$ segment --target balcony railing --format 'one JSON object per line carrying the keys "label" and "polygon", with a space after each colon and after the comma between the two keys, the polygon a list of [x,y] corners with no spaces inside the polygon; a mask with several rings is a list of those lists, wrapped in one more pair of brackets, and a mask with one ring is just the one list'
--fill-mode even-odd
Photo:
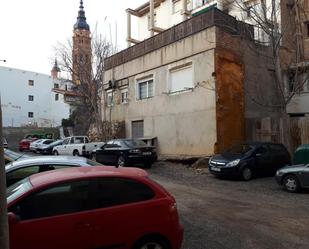
{"label": "balcony railing", "polygon": [[108,70],[112,68],[137,58],[168,45],[204,30],[213,26],[218,27],[232,34],[236,35],[240,35],[249,39],[253,39],[254,35],[253,26],[236,20],[235,18],[221,11],[216,8],[212,8],[207,11],[191,18],[160,33],[120,52],[109,57],[105,59],[105,70]]}

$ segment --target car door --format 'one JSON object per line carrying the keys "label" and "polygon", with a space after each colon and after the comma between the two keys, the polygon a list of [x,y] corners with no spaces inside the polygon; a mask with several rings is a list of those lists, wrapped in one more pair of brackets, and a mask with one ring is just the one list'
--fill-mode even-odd
{"label": "car door", "polygon": [[108,164],[112,164],[113,160],[111,159],[113,158],[112,154],[114,149],[114,144],[113,146],[114,141],[112,140],[110,141],[109,141],[103,146],[102,146],[100,150],[97,150],[96,155],[96,161],[100,162],[101,163]]}
{"label": "car door", "polygon": [[10,249],[16,249],[28,248],[35,249],[53,249],[57,248],[62,249],[80,249],[93,248],[92,243],[92,237],[93,225],[91,221],[92,212],[89,203],[89,189],[91,188],[88,180],[79,180],[81,181],[68,182],[55,185],[40,191],[37,191],[23,198],[16,203],[9,207],[8,211],[14,213],[20,220],[15,222],[10,222]]}
{"label": "car door", "polygon": [[258,147],[254,153],[255,153],[255,161],[256,159],[255,169],[257,173],[265,174],[269,173],[271,164],[271,157],[269,149],[267,145],[262,145]]}
{"label": "car door", "polygon": [[298,176],[299,176],[302,186],[306,188],[309,188],[309,163],[302,172],[299,172]]}
{"label": "car door", "polygon": [[63,143],[63,144],[58,147],[57,148],[58,153],[61,155],[65,154],[66,149],[70,140],[70,138],[66,138]]}
{"label": "car door", "polygon": [[121,178],[107,177],[105,178],[96,179],[96,186],[91,196],[93,200],[93,205],[96,210],[93,217],[94,221],[94,248],[112,248],[127,249],[134,239],[138,238],[150,231],[156,231],[156,227],[151,221],[152,219],[149,214],[155,215],[159,207],[154,198],[155,194],[153,190],[147,186],[135,180]]}

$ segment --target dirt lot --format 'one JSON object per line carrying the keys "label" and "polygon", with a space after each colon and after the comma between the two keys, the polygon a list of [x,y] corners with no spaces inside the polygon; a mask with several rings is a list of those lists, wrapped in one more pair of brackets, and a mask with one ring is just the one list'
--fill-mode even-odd
{"label": "dirt lot", "polygon": [[281,189],[271,177],[255,179],[249,182],[230,180],[219,180],[209,174],[207,170],[200,172],[182,165],[163,162],[158,162],[148,171],[152,179],[156,180],[174,195],[177,201],[182,223],[185,229],[184,241],[182,249],[251,249],[292,249],[309,249],[309,191],[299,194],[290,194]]}

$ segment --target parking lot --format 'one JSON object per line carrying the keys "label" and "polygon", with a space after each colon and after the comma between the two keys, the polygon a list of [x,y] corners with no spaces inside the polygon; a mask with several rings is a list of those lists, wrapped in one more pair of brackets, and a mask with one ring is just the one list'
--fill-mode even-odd
{"label": "parking lot", "polygon": [[185,230],[184,241],[182,249],[237,249],[242,248],[267,249],[283,249],[287,248],[300,249],[309,249],[309,191],[298,194],[291,194],[286,192],[279,186],[272,177],[255,179],[249,182],[233,180],[219,180],[208,173],[207,169],[200,171],[182,165],[165,162],[158,162],[148,171],[151,177],[160,183],[176,197],[181,220]]}

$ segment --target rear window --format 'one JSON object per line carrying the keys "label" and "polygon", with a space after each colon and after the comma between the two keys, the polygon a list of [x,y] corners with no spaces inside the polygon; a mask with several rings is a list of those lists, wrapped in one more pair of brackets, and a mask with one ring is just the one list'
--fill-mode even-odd
{"label": "rear window", "polygon": [[140,140],[123,140],[124,144],[129,147],[142,147],[147,146],[147,144]]}
{"label": "rear window", "polygon": [[287,152],[286,148],[282,145],[278,144],[270,144],[269,146],[271,150],[277,152],[281,152],[282,154],[282,152],[286,153]]}
{"label": "rear window", "polygon": [[95,208],[101,208],[114,206],[145,201],[152,199],[155,195],[154,191],[149,187],[143,183],[139,182],[135,180],[123,178],[101,178],[96,180],[97,184],[96,192],[93,196],[94,200]]}
{"label": "rear window", "polygon": [[53,140],[47,140],[42,143],[48,145],[54,142]]}

